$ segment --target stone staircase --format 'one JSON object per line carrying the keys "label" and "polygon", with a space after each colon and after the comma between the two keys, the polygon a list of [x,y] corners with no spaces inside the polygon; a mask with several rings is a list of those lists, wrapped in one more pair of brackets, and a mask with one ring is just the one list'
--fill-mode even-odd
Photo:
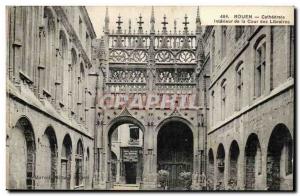
{"label": "stone staircase", "polygon": [[122,190],[135,191],[140,190],[140,185],[138,184],[114,184],[112,190]]}

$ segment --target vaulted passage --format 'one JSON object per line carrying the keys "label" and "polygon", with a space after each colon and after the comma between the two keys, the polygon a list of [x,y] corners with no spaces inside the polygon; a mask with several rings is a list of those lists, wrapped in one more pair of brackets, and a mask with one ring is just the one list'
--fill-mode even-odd
{"label": "vaulted passage", "polygon": [[9,177],[10,175],[9,184],[9,189],[34,189],[35,183],[34,177],[35,175],[35,142],[33,129],[31,124],[27,118],[23,117],[18,120],[18,121],[15,127],[12,131],[10,136],[9,145],[10,156],[9,159]]}
{"label": "vaulted passage", "polygon": [[285,181],[287,180],[287,176],[292,175],[293,171],[292,160],[293,155],[292,142],[292,138],[290,133],[287,127],[283,124],[278,124],[274,129],[271,135],[268,146],[267,161],[267,186],[269,190],[287,190],[289,187],[284,186],[286,185]]}
{"label": "vaulted passage", "polygon": [[261,174],[262,167],[261,163],[262,159],[261,154],[261,149],[257,134],[252,133],[248,138],[246,145],[245,154],[246,163],[245,166],[245,188],[248,190],[252,190],[256,188],[256,180]]}
{"label": "vaulted passage", "polygon": [[229,154],[230,161],[229,162],[229,180],[228,184],[232,190],[236,189],[237,184],[238,168],[238,161],[240,152],[238,144],[235,140],[231,143]]}
{"label": "vaulted passage", "polygon": [[113,125],[110,130],[108,135],[109,139],[109,155],[110,159],[108,167],[109,171],[108,177],[112,187],[117,184],[129,184],[133,184],[138,185],[142,182],[143,176],[143,154],[144,136],[142,127],[136,123],[137,124],[133,124],[129,123],[120,121]]}
{"label": "vaulted passage", "polygon": [[42,180],[39,181],[39,186],[42,188],[47,189],[51,189],[49,188],[55,189],[56,187],[56,183],[57,177],[56,179],[57,171],[57,142],[55,133],[53,128],[52,127],[48,127],[45,131],[44,135],[42,136],[41,141],[40,148],[42,152],[41,155],[43,160],[45,160],[42,166],[43,170],[38,174],[41,176],[45,176],[46,178]]}
{"label": "vaulted passage", "polygon": [[225,161],[225,152],[223,144],[219,144],[217,152],[217,185],[216,189],[220,190],[224,190],[224,177]]}
{"label": "vaulted passage", "polygon": [[208,165],[207,178],[207,182],[208,190],[213,190],[214,186],[214,158],[213,151],[214,150],[210,149],[208,155]]}
{"label": "vaulted passage", "polygon": [[182,183],[179,179],[179,174],[182,172],[193,172],[193,134],[191,129],[185,124],[181,122],[175,122],[171,121],[171,122],[165,124],[159,131],[157,138],[157,154],[158,158],[157,161],[158,167],[158,171],[162,169],[169,171],[169,178],[168,187],[171,189],[182,189]]}
{"label": "vaulted passage", "polygon": [[71,171],[72,150],[72,142],[69,134],[64,137],[62,148],[61,157],[61,188],[64,189],[70,189]]}

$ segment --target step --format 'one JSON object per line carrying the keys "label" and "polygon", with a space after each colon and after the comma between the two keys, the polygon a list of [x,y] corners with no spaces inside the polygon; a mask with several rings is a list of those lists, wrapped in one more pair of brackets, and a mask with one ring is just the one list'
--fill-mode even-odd
{"label": "step", "polygon": [[113,186],[113,190],[140,190],[140,185],[138,184],[114,184]]}

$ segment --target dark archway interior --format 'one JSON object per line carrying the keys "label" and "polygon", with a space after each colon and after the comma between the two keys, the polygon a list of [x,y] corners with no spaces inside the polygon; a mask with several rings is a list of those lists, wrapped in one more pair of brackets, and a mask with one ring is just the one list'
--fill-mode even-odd
{"label": "dark archway interior", "polygon": [[57,163],[57,141],[55,133],[52,127],[48,127],[45,132],[45,136],[46,134],[49,140],[51,153],[51,174],[50,178],[51,186],[52,189],[55,189],[56,183],[56,179],[57,167],[56,169]]}
{"label": "dark archway interior", "polygon": [[208,169],[207,173],[208,181],[207,185],[210,191],[211,190],[215,187],[213,187],[214,185],[214,158],[213,151],[214,150],[210,149],[208,155]]}
{"label": "dark archway interior", "polygon": [[64,189],[70,189],[71,173],[71,168],[72,142],[70,136],[71,135],[66,135],[63,141],[61,156],[61,188]]}
{"label": "dark archway interior", "polygon": [[158,170],[167,170],[170,172],[169,177],[169,186],[171,189],[180,188],[182,184],[179,179],[179,172],[191,172],[192,174],[193,168],[193,134],[191,129],[185,124],[181,122],[172,122],[174,121],[164,124],[158,133],[157,142],[157,154],[158,158],[157,160],[158,166]]}
{"label": "dark archway interior", "polygon": [[34,132],[32,126],[30,122],[27,118],[23,117],[19,119],[16,125],[17,128],[24,131],[23,133],[24,133],[26,144],[26,167],[25,165],[26,171],[26,188],[29,189],[34,189],[35,185],[35,177],[34,179],[35,171],[35,152],[36,150]]}
{"label": "dark archway interior", "polygon": [[235,188],[237,186],[237,182],[238,166],[238,160],[240,152],[238,144],[235,140],[231,143],[230,150],[230,160],[229,165],[230,163],[229,172],[229,185],[233,188]]}
{"label": "dark archway interior", "polygon": [[245,185],[246,189],[252,190],[255,188],[256,168],[256,166],[258,170],[257,173],[260,174],[261,172],[261,163],[256,161],[261,161],[261,153],[260,146],[258,138],[259,137],[255,134],[251,134],[248,138],[246,145],[245,152],[246,159],[245,172]]}
{"label": "dark archway interior", "polygon": [[225,152],[223,144],[219,144],[217,152],[217,189],[222,190],[224,189],[224,177],[225,161]]}
{"label": "dark archway interior", "polygon": [[293,168],[292,167],[292,159],[293,155],[292,148],[292,138],[290,133],[288,129],[285,125],[281,124],[275,127],[271,135],[268,146],[267,163],[267,185],[270,191],[271,190],[280,190],[281,180],[282,174],[284,175],[288,175],[292,173]]}

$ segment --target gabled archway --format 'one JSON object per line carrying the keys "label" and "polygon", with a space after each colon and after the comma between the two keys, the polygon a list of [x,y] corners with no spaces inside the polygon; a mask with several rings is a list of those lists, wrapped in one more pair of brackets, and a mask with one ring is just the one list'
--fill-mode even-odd
{"label": "gabled archway", "polygon": [[[107,176],[108,180],[110,184],[109,187],[112,188],[117,180],[121,184],[138,184],[142,183],[143,178],[143,174],[144,146],[144,138],[145,128],[143,124],[138,120],[132,116],[126,108],[124,108],[120,115],[112,120],[109,124],[107,130],[108,143],[107,154],[108,163]],[[127,138],[127,141],[118,141],[123,145],[117,145],[119,149],[119,163],[115,163],[114,157],[112,153],[112,148],[115,143],[118,139],[117,138],[123,134],[122,139]],[[137,132],[134,130],[138,130],[138,136],[133,138],[131,132]],[[115,173],[114,168],[116,164],[116,171]],[[123,137],[125,133],[126,137]],[[114,132],[118,131],[118,133]]]}

